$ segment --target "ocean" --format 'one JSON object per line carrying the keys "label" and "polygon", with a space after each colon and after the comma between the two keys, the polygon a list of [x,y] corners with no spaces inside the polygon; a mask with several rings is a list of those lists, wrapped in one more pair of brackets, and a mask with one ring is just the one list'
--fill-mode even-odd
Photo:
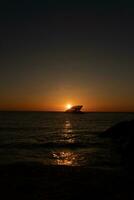
{"label": "ocean", "polygon": [[99,168],[107,168],[112,169],[121,167],[120,157],[115,150],[115,147],[109,138],[101,138],[100,135],[101,133],[113,125],[121,121],[134,119],[134,113],[92,113],[76,114],[57,112],[0,112],[0,165],[16,163],[17,162],[39,162],[44,165],[51,166],[59,165],[74,166],[81,166]]}

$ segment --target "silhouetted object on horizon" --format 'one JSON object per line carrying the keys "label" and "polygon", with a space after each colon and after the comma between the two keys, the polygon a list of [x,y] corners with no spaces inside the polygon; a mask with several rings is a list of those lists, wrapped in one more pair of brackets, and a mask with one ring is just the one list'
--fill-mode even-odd
{"label": "silhouetted object on horizon", "polygon": [[81,105],[75,105],[77,106],[72,106],[71,108],[66,110],[65,112],[68,113],[83,113],[81,110],[83,106]]}

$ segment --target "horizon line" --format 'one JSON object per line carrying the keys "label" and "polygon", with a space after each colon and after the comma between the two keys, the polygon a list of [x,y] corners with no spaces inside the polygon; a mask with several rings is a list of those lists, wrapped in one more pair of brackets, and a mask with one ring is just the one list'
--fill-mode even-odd
{"label": "horizon line", "polygon": [[[46,111],[48,110],[0,110],[0,112],[56,112],[63,113],[66,111],[59,111],[57,110],[58,111],[50,110]],[[129,111],[123,110],[125,111],[82,111],[85,113],[134,113],[134,111]]]}

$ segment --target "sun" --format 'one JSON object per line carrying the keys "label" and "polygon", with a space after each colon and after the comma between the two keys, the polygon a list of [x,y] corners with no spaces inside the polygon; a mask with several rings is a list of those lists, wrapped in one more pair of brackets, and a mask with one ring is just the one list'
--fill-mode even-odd
{"label": "sun", "polygon": [[67,104],[66,107],[68,109],[69,109],[73,106],[71,104]]}

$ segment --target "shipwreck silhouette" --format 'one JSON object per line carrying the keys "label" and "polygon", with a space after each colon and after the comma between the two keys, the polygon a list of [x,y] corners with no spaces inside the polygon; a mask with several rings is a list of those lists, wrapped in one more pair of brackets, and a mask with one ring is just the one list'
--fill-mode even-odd
{"label": "shipwreck silhouette", "polygon": [[83,106],[81,105],[75,105],[77,106],[72,106],[71,108],[66,110],[65,112],[68,113],[83,113],[81,110]]}

